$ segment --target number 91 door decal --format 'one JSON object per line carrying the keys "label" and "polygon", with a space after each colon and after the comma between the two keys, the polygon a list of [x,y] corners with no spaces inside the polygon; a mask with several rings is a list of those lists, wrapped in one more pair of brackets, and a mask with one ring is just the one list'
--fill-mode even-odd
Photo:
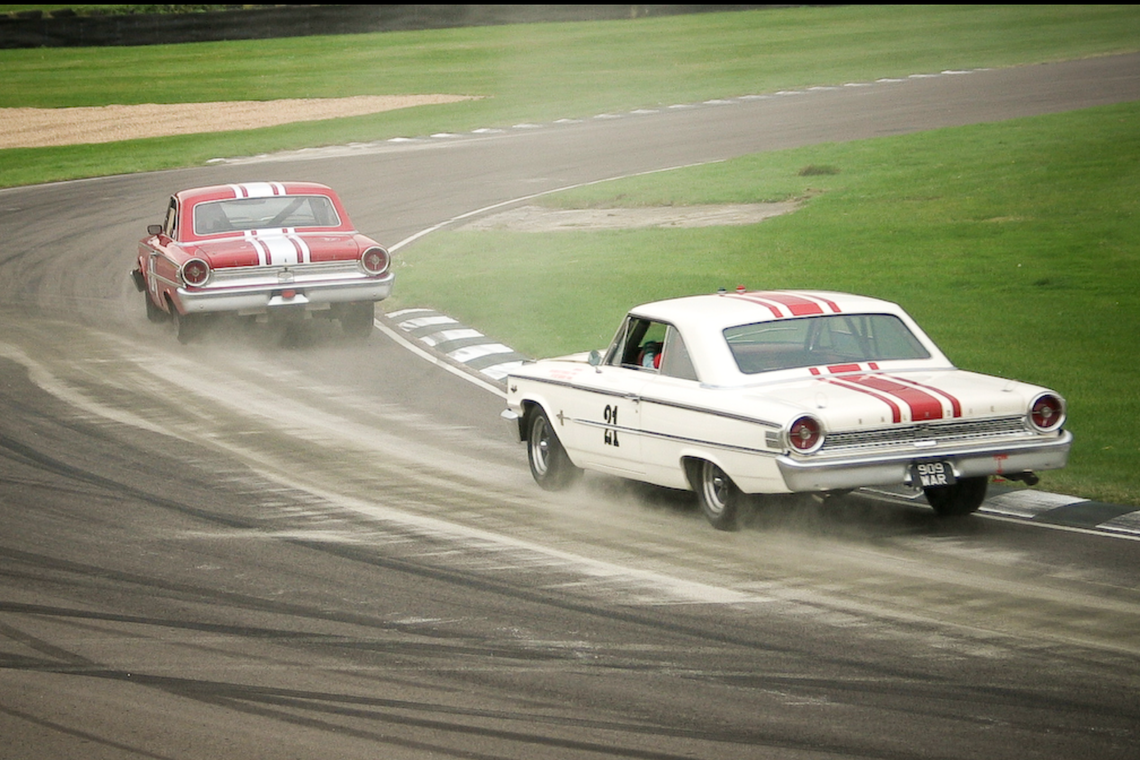
{"label": "number 91 door decal", "polygon": [[617,428],[618,422],[618,406],[606,405],[603,414],[604,421],[606,426],[604,430],[604,443],[611,446],[620,447]]}

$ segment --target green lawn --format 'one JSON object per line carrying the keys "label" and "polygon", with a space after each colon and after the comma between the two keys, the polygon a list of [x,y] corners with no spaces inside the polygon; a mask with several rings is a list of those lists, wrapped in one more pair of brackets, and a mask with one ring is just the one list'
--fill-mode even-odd
{"label": "green lawn", "polygon": [[[744,283],[752,287],[820,287],[861,292],[898,301],[910,310],[960,366],[1054,386],[1069,398],[1077,442],[1070,467],[1043,480],[1047,489],[1140,505],[1140,443],[1129,423],[1140,416],[1135,326],[1140,320],[1136,199],[1140,196],[1140,108],[1130,104],[1075,113],[775,153],[585,189],[546,200],[571,205],[721,202],[801,198],[804,206],[793,214],[748,227],[551,234],[440,233],[401,253],[394,305],[430,305],[452,314],[535,356],[606,344],[623,310],[636,302]],[[923,72],[1013,65],[1134,51],[1140,48],[1140,7],[1120,6],[847,6],[704,14],[615,22],[532,25],[128,48],[0,50],[0,108],[436,93],[479,95],[481,100],[266,129],[70,147],[0,150],[0,186],[201,164],[209,158],[514,124]],[[833,173],[800,174],[807,166],[828,167]]]}

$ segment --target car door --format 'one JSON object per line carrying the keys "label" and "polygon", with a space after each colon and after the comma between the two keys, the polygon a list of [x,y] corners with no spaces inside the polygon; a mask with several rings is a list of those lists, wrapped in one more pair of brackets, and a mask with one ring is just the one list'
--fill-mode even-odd
{"label": "car door", "polygon": [[168,252],[176,239],[178,218],[178,202],[172,196],[160,234],[149,237],[145,242],[145,261],[139,261],[145,273],[145,279],[149,293],[155,304],[162,304],[165,298],[164,294],[177,288],[178,284],[177,277],[178,265]]}
{"label": "car door", "polygon": [[607,353],[584,382],[586,392],[574,394],[573,408],[567,410],[576,423],[574,446],[579,453],[583,466],[627,477],[640,477],[646,472],[642,457],[641,426],[641,398],[643,388],[657,373],[667,328],[665,324],[631,316],[626,319]]}
{"label": "car door", "polygon": [[683,338],[675,326],[668,325],[663,346],[663,356],[655,370],[642,387],[639,414],[640,455],[644,465],[643,480],[674,488],[685,488],[688,484],[681,457],[694,440],[700,440],[712,436],[709,428],[715,424],[708,414],[700,410],[700,382]]}

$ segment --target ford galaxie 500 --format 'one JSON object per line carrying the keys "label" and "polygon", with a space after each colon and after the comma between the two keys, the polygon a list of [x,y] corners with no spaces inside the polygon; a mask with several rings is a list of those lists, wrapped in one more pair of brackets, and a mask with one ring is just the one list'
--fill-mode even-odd
{"label": "ford galaxie 500", "polygon": [[338,319],[347,334],[368,336],[374,321],[374,303],[389,296],[393,282],[389,254],[382,246],[355,230],[338,196],[328,187],[314,183],[258,182],[197,188],[175,193],[170,199],[164,222],[147,227],[148,236],[138,244],[137,267],[132,273],[137,289],[145,294],[147,314],[152,321],[174,320],[178,339],[184,343],[196,337],[208,315],[225,312],[244,316],[293,319],[315,315]]}
{"label": "ford galaxie 500", "polygon": [[753,494],[843,492],[862,487],[909,485],[923,490],[930,505],[942,515],[970,514],[983,503],[991,475],[1036,484],[1036,472],[1065,466],[1071,443],[1063,397],[1046,388],[957,369],[898,305],[873,298],[830,292],[800,291],[747,292],[742,290],[657,301],[630,310],[608,350],[527,363],[507,377],[507,417],[526,443],[530,468],[539,485],[549,490],[566,487],[582,468],[665,486],[694,490],[707,519],[720,530],[736,528],[741,506]]}

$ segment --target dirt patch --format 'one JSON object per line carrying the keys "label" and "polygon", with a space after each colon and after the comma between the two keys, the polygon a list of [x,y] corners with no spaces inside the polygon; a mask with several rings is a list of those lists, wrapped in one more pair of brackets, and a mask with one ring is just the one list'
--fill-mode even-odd
{"label": "dirt patch", "polygon": [[560,210],[528,205],[495,214],[472,221],[460,228],[466,230],[503,230],[531,232],[648,228],[677,228],[753,224],[775,216],[792,212],[798,208],[798,203],[790,201],[781,203],[737,204]]}
{"label": "dirt patch", "polygon": [[448,103],[472,99],[472,96],[434,94],[399,96],[362,96],[322,99],[289,99],[269,101],[238,101],[174,104],[115,105],[99,107],[51,108],[0,108],[0,148],[37,147],[106,142],[173,135],[252,129],[289,123],[364,115],[415,106]]}

